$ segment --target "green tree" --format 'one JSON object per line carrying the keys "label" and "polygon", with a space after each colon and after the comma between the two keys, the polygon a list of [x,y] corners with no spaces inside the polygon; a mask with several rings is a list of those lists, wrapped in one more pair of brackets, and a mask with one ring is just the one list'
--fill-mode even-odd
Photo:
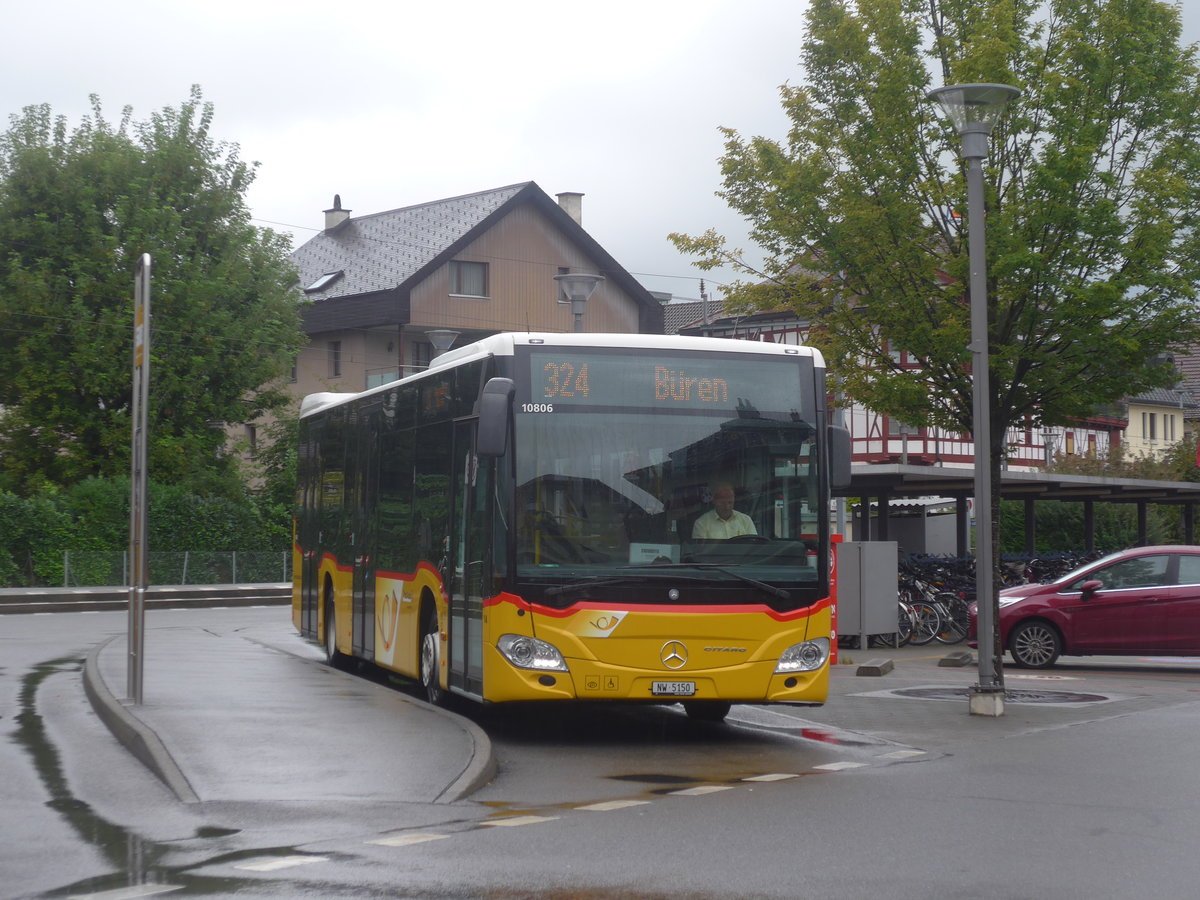
{"label": "green tree", "polygon": [[935,86],[976,82],[1009,83],[1024,92],[993,133],[986,162],[991,445],[986,454],[997,490],[1007,427],[1025,423],[1064,424],[1101,404],[1172,382],[1176,376],[1154,357],[1200,336],[1194,304],[1200,270],[1200,94],[1194,49],[1181,46],[1178,8],[1156,0],[812,0],[802,47],[803,83],[780,89],[790,127],[785,141],[744,137],[726,128],[722,197],[746,219],[766,262],[755,267],[719,234],[671,235],[675,245],[709,267],[733,264],[749,277],[730,289],[730,304],[747,309],[792,308],[815,325],[811,334],[852,399],[906,422],[972,431],[968,266],[964,169],[959,159],[960,140],[925,96]]}
{"label": "green tree", "polygon": [[46,105],[26,107],[0,138],[0,408],[0,485],[27,493],[42,484],[70,485],[89,476],[129,472],[133,277],[137,260],[146,252],[153,260],[149,466],[156,480],[197,485],[230,484],[237,461],[220,452],[225,439],[221,424],[248,422],[286,401],[280,385],[302,342],[288,237],[252,226],[244,197],[256,167],[241,160],[236,146],[215,141],[210,133],[214,110],[195,87],[188,101],[135,122],[128,107],[117,124],[106,121],[94,96],[92,113],[73,129]]}

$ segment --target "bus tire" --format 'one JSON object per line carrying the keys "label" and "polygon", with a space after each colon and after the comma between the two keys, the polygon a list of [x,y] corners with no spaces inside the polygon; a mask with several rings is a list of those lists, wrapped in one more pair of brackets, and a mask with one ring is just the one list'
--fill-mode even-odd
{"label": "bus tire", "polygon": [[437,613],[430,607],[426,607],[422,614],[421,634],[419,651],[420,681],[428,702],[434,705],[442,705],[445,700],[445,693],[440,684],[440,639],[437,623]]}
{"label": "bus tire", "polygon": [[324,615],[324,629],[323,640],[327,664],[334,668],[345,668],[346,658],[337,648],[336,613],[332,584],[327,583],[325,588]]}
{"label": "bus tire", "polygon": [[722,723],[730,711],[732,703],[724,701],[711,701],[687,701],[683,702],[684,709],[689,719],[694,721],[714,723]]}

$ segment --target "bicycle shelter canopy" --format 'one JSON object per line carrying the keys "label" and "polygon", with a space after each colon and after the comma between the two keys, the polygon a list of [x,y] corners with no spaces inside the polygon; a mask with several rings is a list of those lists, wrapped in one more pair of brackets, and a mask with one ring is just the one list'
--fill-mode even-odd
{"label": "bicycle shelter canopy", "polygon": [[[1035,526],[1034,510],[1037,500],[1050,500],[1084,503],[1085,550],[1095,550],[1094,504],[1098,502],[1137,504],[1139,544],[1146,544],[1146,510],[1149,503],[1183,506],[1184,543],[1195,543],[1195,505],[1200,502],[1200,483],[1057,474],[1024,470],[1001,470],[1000,493],[1003,500],[1025,500],[1025,549],[1032,554],[1034,548]],[[970,554],[968,502],[974,491],[974,468],[893,464],[855,464],[849,487],[834,491],[835,496],[859,498],[865,510],[874,503],[878,511],[877,526],[870,539],[888,540],[888,511],[890,501],[896,498],[934,496],[955,498],[958,556]]]}

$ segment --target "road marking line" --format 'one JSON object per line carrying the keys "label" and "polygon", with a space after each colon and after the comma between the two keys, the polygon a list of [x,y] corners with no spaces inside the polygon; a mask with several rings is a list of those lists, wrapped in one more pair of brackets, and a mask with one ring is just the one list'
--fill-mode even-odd
{"label": "road marking line", "polygon": [[312,863],[328,861],[328,857],[309,855],[296,855],[283,857],[258,863],[251,863],[234,866],[236,869],[267,872],[279,870]]}
{"label": "road marking line", "polygon": [[556,820],[558,816],[548,817],[528,815],[530,816],[524,816],[510,817],[482,822],[481,824],[485,826],[521,826],[541,823]]}
{"label": "road marking line", "polygon": [[716,792],[724,791],[733,789],[732,785],[702,785],[696,787],[669,792],[670,795],[679,796],[698,796]]}
{"label": "road marking line", "polygon": [[86,894],[74,894],[69,896],[77,900],[134,900],[138,898],[171,892],[183,889],[183,885],[155,884],[149,884],[115,889],[101,892]]}
{"label": "road marking line", "polygon": [[884,759],[901,759],[927,755],[927,751],[915,750],[898,750],[886,754],[882,754],[879,758]]}
{"label": "road marking line", "polygon": [[837,771],[862,767],[866,767],[868,763],[848,762],[838,762],[815,766],[813,769],[829,771]]}
{"label": "road marking line", "polygon": [[769,782],[786,780],[798,777],[798,775],[793,773],[773,773],[743,778],[742,780],[748,782]]}
{"label": "road marking line", "polygon": [[612,801],[599,802],[582,806],[575,807],[576,810],[597,811],[608,811],[641,805],[648,805],[651,801],[639,800],[614,800]]}
{"label": "road marking line", "polygon": [[447,838],[451,836],[447,834],[425,833],[409,833],[369,841],[365,843],[393,847],[401,847]]}

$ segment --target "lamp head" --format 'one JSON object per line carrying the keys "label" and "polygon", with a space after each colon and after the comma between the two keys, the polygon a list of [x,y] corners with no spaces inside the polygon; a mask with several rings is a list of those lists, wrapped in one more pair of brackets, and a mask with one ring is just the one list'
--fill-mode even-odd
{"label": "lamp head", "polygon": [[606,279],[602,275],[585,273],[568,273],[553,276],[555,280],[562,286],[568,298],[573,302],[586,302],[599,284]]}
{"label": "lamp head", "polygon": [[426,335],[437,352],[438,356],[450,349],[456,339],[460,336],[460,332],[447,329],[434,329],[426,332]]}
{"label": "lamp head", "polygon": [[1004,84],[976,83],[937,88],[927,93],[927,99],[937,102],[960,135],[971,133],[990,134],[1009,102],[1022,94],[1019,89]]}

